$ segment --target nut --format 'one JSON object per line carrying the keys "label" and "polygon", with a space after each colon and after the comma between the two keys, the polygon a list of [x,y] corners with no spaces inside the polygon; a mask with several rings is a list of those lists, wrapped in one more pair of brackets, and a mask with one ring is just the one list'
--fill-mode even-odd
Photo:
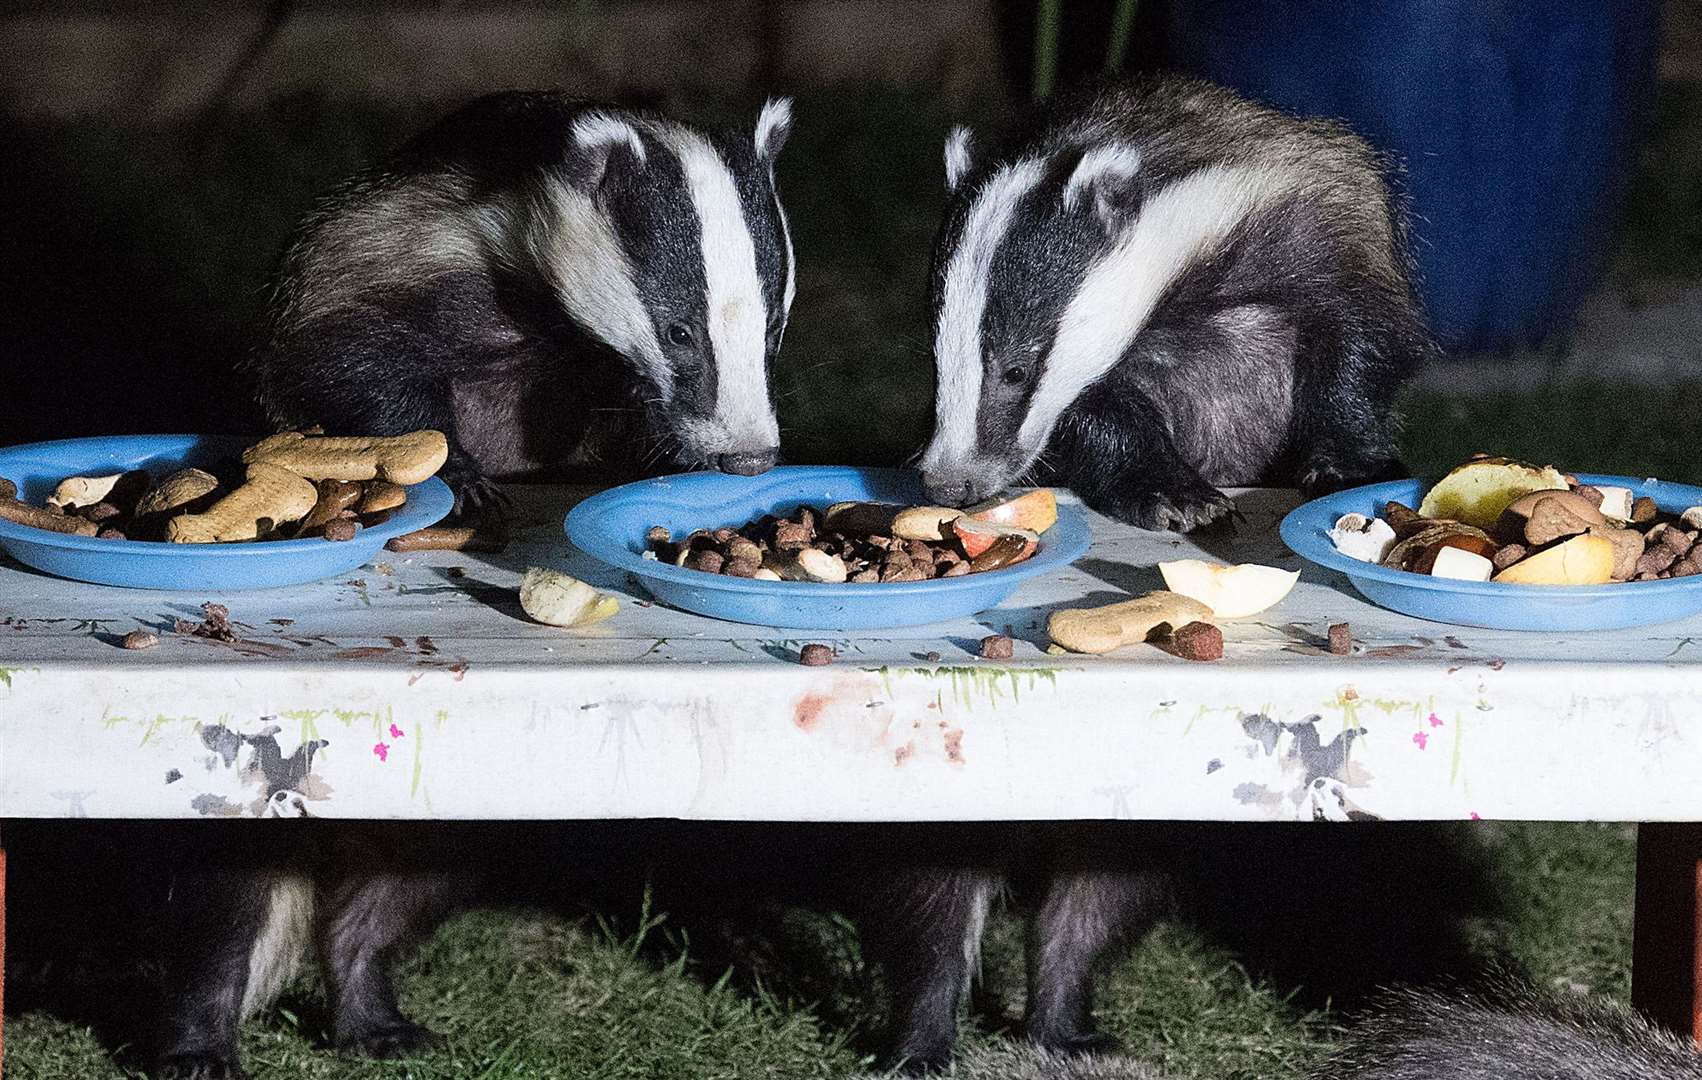
{"label": "nut", "polygon": [[365,483],[356,512],[365,515],[399,508],[406,504],[406,492],[403,487],[393,482],[381,480],[372,480]]}
{"label": "nut", "polygon": [[806,666],[824,666],[832,663],[835,656],[833,649],[828,645],[816,643],[803,645],[799,654],[799,662]]}
{"label": "nut", "polygon": [[133,511],[137,517],[161,515],[174,511],[198,512],[206,508],[195,504],[215,493],[220,484],[216,477],[200,469],[188,468],[172,474],[143,495]]}
{"label": "nut", "polygon": [[1014,652],[1012,637],[1002,634],[995,634],[983,638],[980,644],[980,655],[983,659],[994,660],[1009,660],[1013,658]]}
{"label": "nut", "polygon": [[1099,654],[1110,652],[1122,646],[1145,641],[1162,626],[1178,627],[1193,622],[1210,622],[1212,611],[1200,602],[1171,592],[1154,591],[1137,598],[1095,608],[1065,609],[1053,612],[1048,620],[1048,633],[1055,643],[1075,652]]}
{"label": "nut", "polygon": [[362,498],[363,490],[361,485],[352,482],[330,479],[319,481],[316,485],[317,498],[314,506],[301,521],[298,531],[298,536],[310,536],[318,534],[330,522],[336,519],[345,511],[356,505]]}

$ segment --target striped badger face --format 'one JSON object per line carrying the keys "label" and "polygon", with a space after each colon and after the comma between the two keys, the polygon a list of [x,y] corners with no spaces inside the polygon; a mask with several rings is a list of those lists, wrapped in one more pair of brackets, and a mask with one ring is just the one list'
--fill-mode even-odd
{"label": "striped badger face", "polygon": [[933,500],[956,506],[981,500],[1020,480],[1038,461],[1061,414],[1088,384],[1108,370],[1128,345],[1124,293],[1132,267],[1117,259],[1119,241],[1141,213],[1139,151],[1120,143],[1018,158],[981,170],[974,183],[970,132],[958,127],[946,142],[947,188],[952,197],[935,255],[933,280],[936,428],[921,464],[925,489]]}
{"label": "striped badger face", "polygon": [[608,110],[588,110],[574,122],[565,184],[547,184],[559,218],[579,242],[548,245],[559,293],[578,321],[633,364],[645,387],[653,423],[678,465],[689,468],[708,466],[747,476],[765,471],[779,460],[779,431],[769,391],[769,370],[781,343],[795,289],[790,232],[774,186],[773,163],[790,130],[792,105],[782,98],[764,106],[752,135],[707,132],[656,116]]}

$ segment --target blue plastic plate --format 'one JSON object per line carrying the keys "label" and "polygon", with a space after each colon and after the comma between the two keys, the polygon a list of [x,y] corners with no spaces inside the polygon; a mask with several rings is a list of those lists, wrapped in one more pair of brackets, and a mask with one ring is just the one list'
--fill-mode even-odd
{"label": "blue plastic plate", "polygon": [[[1291,550],[1315,564],[1344,573],[1361,594],[1381,607],[1432,621],[1484,628],[1541,631],[1602,630],[1654,624],[1685,618],[1702,610],[1702,577],[1584,586],[1541,586],[1448,580],[1374,565],[1338,553],[1326,533],[1340,516],[1354,511],[1371,517],[1390,499],[1416,508],[1425,485],[1419,480],[1401,480],[1355,488],[1308,502],[1287,515],[1281,525],[1281,537]],[[1630,488],[1636,496],[1650,496],[1662,510],[1677,512],[1702,503],[1702,487],[1597,474],[1576,474],[1582,483]]]}
{"label": "blue plastic plate", "polygon": [[[352,541],[330,542],[318,538],[243,543],[199,544],[112,540],[59,534],[0,520],[0,547],[19,562],[55,576],[97,584],[172,591],[231,591],[296,585],[345,573],[371,560],[389,538],[436,524],[452,510],[453,496],[444,482],[434,477],[408,488],[407,503],[384,524],[360,530]],[[257,439],[186,435],[148,435],[73,439],[0,448],[0,475],[18,484],[20,497],[39,506],[64,477],[146,469],[157,477],[185,466],[207,465],[221,458],[237,456]]]}
{"label": "blue plastic plate", "polygon": [[655,597],[675,607],[728,621],[777,627],[837,630],[890,628],[941,622],[997,607],[1024,580],[1065,567],[1088,551],[1091,536],[1085,516],[1077,507],[1060,505],[1058,522],[1043,534],[1037,554],[1013,567],[950,579],[884,584],[836,584],[747,580],[677,567],[642,558],[646,530],[658,523],[680,536],[697,529],[741,525],[766,513],[785,514],[804,504],[819,508],[838,501],[859,500],[914,504],[926,502],[915,472],[882,469],[796,466],[779,468],[752,478],[706,472],[685,474],[632,483],[598,494],[571,509],[564,524],[571,541],[585,553],[636,576]]}

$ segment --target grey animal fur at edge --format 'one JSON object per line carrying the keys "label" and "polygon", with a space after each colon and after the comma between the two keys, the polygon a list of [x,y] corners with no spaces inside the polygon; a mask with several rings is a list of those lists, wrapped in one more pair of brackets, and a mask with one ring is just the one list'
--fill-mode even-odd
{"label": "grey animal fur at edge", "polygon": [[1310,1075],[1311,1080],[1678,1080],[1702,1077],[1702,1054],[1686,1040],[1659,1029],[1629,1009],[1601,997],[1543,992],[1511,979],[1499,979],[1482,989],[1461,993],[1403,990],[1391,992],[1356,1026],[1340,1049]]}
{"label": "grey animal fur at edge", "polygon": [[1023,478],[1072,486],[1092,507],[1144,527],[1189,529],[1231,509],[1219,486],[1277,482],[1317,492],[1405,473],[1396,456],[1393,400],[1400,385],[1432,350],[1413,286],[1402,208],[1384,181],[1384,164],[1363,141],[1333,122],[1292,118],[1204,83],[1172,78],[1100,86],[1060,100],[996,154],[978,155],[967,129],[953,131],[945,150],[949,202],[932,273],[937,427],[921,461],[925,487],[937,501],[962,506]]}
{"label": "grey animal fur at edge", "polygon": [[589,103],[545,92],[507,92],[476,99],[408,142],[383,168],[351,181],[310,217],[288,256],[272,307],[270,341],[248,364],[269,419],[282,428],[321,424],[334,434],[392,434],[424,427],[443,430],[452,448],[444,474],[461,498],[477,505],[495,494],[488,481],[606,457],[630,472],[657,464],[755,474],[777,461],[779,434],[767,383],[796,288],[789,229],[774,185],[773,163],[791,129],[790,101],[770,100],[750,133],[705,130],[650,112]]}

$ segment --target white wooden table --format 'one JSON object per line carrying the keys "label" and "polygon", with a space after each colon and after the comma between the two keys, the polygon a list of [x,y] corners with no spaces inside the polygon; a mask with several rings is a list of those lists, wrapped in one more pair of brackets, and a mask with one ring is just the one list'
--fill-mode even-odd
{"label": "white wooden table", "polygon": [[[0,560],[0,818],[334,817],[412,819],[648,817],[836,821],[1120,818],[1246,820],[1517,819],[1697,822],[1702,810],[1702,619],[1648,629],[1558,636],[1472,630],[1424,623],[1370,607],[1338,576],[1312,568],[1278,608],[1225,627],[1225,659],[1192,664],[1142,644],[1105,658],[1045,654],[1046,612],[1161,587],[1155,562],[1192,555],[1300,567],[1275,535],[1288,492],[1242,492],[1240,534],[1215,544],[1135,530],[1095,517],[1095,547],[1068,572],[1026,584],[1006,607],[953,623],[854,637],[733,625],[652,605],[625,575],[603,571],[568,548],[559,523],[572,495],[564,489],[523,488],[517,540],[502,554],[390,553],[351,576],[294,589],[206,596],[102,588],[51,579]],[[1643,830],[1638,1000],[1691,1028],[1697,831],[1678,825]],[[581,632],[535,625],[520,613],[515,587],[526,565],[560,566],[624,598],[615,620]],[[198,620],[203,600],[226,604],[239,636],[231,644],[172,633],[174,619]],[[1657,993],[1640,972],[1680,958],[1682,1000]],[[979,660],[979,639],[1007,631],[1017,639],[1014,661]],[[1324,645],[1328,625],[1346,621],[1357,643],[1353,656],[1331,656]],[[822,669],[796,663],[799,645],[832,643],[839,659]],[[117,640],[137,627],[160,634],[156,649],[126,652]]]}

